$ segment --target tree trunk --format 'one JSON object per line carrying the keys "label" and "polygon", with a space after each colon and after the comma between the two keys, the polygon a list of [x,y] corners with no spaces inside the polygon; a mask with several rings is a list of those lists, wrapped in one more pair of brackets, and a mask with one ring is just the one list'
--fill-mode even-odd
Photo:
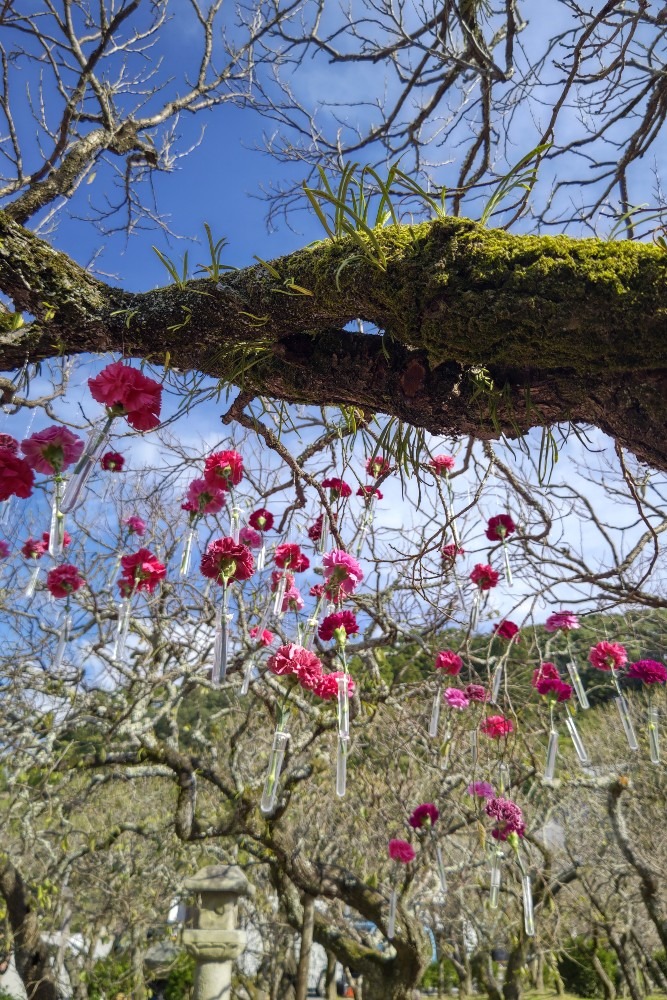
{"label": "tree trunk", "polygon": [[[107,285],[0,211],[0,291],[36,320],[14,331],[15,314],[8,313],[0,330],[0,370],[21,368],[27,353],[31,361],[84,352],[122,351],[126,356],[169,358],[172,367],[199,371],[232,383],[242,378],[247,391],[302,403],[346,405],[386,413],[435,433],[456,432],[482,437],[516,436],[533,427],[568,421],[594,423],[648,463],[667,470],[667,254],[653,244],[510,234],[455,217],[413,226],[389,226],[374,233],[380,253],[361,253],[353,237],[324,242],[274,261],[271,270],[260,265],[229,273],[221,283],[206,279],[135,294]],[[386,333],[385,338],[344,329],[358,318]],[[279,294],[299,286],[304,293]]]}
{"label": "tree trunk", "polygon": [[595,951],[593,954],[593,964],[597,974],[602,984],[604,995],[604,1000],[616,1000],[616,989],[614,984],[604,969]]}
{"label": "tree trunk", "polygon": [[25,988],[28,1000],[57,1000],[56,983],[47,948],[41,937],[36,913],[32,907],[28,890],[19,871],[14,867],[10,861],[6,860],[0,870],[0,891],[6,902],[10,925],[14,939],[14,953],[16,968]]}
{"label": "tree trunk", "polygon": [[315,900],[312,896],[304,895],[303,900],[303,923],[301,935],[299,959],[297,972],[295,996],[295,1000],[307,1000],[310,961],[313,938]]}
{"label": "tree trunk", "polygon": [[610,943],[617,955],[624,980],[625,981],[632,1000],[645,1000],[645,993],[638,981],[635,964],[627,950],[624,940],[615,932],[607,930]]}
{"label": "tree trunk", "polygon": [[327,949],[326,954],[327,964],[325,976],[325,1000],[337,1000],[336,976],[337,960],[335,955]]}
{"label": "tree trunk", "polygon": [[504,1000],[521,1000],[522,994],[522,985],[521,976],[526,963],[526,940],[521,932],[518,944],[512,949],[507,963],[505,979],[502,989]]}

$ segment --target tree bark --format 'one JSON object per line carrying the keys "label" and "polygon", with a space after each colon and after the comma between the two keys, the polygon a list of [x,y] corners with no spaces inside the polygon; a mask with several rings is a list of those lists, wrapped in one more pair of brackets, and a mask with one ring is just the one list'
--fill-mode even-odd
{"label": "tree bark", "polygon": [[[68,353],[119,351],[185,370],[194,369],[255,392],[299,403],[346,405],[385,413],[435,433],[458,432],[485,438],[520,435],[531,428],[566,421],[593,423],[648,463],[667,470],[667,253],[650,244],[512,235],[457,218],[375,231],[385,264],[381,267],[350,238],[316,244],[275,261],[230,273],[222,282],[199,280],[135,294],[103,283],[0,212],[0,290],[35,320],[14,331],[12,314],[2,316],[0,369],[20,368],[27,353],[33,361]],[[385,333],[384,337],[344,329],[358,319]]]}
{"label": "tree bark", "polygon": [[55,978],[46,946],[41,937],[36,913],[31,905],[28,890],[20,873],[9,860],[5,859],[0,865],[0,892],[4,898],[14,939],[14,954],[17,971],[24,985],[28,1000],[57,1000],[57,992]]}
{"label": "tree bark", "polygon": [[303,901],[303,921],[301,935],[299,958],[296,983],[295,1000],[307,1000],[310,961],[313,939],[315,899],[311,896],[305,895]]}

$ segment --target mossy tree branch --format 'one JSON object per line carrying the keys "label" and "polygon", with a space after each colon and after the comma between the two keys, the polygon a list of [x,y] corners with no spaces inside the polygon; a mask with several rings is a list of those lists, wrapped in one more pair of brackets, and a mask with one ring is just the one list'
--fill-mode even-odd
{"label": "mossy tree branch", "polygon": [[[294,402],[351,405],[392,415],[433,432],[459,432],[486,438],[523,433],[532,427],[570,420],[597,425],[647,463],[667,469],[667,255],[660,248],[640,243],[510,235],[460,218],[386,229],[376,232],[388,265],[382,270],[350,239],[323,242],[271,262],[276,275],[261,265],[231,272],[222,284],[206,279],[134,294],[96,280],[68,258],[0,212],[0,287],[17,309],[34,317],[22,330],[0,333],[0,368],[19,368],[27,352],[33,362],[63,353],[119,351],[160,364],[169,352],[171,366],[241,383],[249,390]],[[357,319],[384,333],[385,337],[344,329]],[[473,371],[486,368],[494,387],[481,392]],[[255,362],[241,376],[240,355]]]}

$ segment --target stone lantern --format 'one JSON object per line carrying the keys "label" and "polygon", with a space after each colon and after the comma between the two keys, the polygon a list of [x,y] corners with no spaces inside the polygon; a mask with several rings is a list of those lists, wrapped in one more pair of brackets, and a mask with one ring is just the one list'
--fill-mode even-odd
{"label": "stone lantern", "polygon": [[185,881],[185,889],[197,895],[194,917],[194,927],[183,929],[182,942],[187,952],[196,960],[193,1000],[231,1000],[232,961],[239,957],[246,947],[246,933],[237,929],[238,897],[252,895],[254,891],[241,869],[236,866],[216,865],[204,868]]}

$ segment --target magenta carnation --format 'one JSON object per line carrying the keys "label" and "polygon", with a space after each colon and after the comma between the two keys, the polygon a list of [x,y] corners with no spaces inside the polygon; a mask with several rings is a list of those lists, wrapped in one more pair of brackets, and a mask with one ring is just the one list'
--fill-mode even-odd
{"label": "magenta carnation", "polygon": [[242,456],[234,450],[224,450],[211,455],[205,462],[204,477],[207,482],[219,488],[228,489],[239,484],[242,480],[244,467]]}
{"label": "magenta carnation", "polygon": [[160,421],[162,387],[157,382],[131,366],[119,361],[109,365],[95,377],[88,380],[91,394],[96,401],[108,407],[113,415],[126,417],[130,426],[139,431],[147,431],[156,428]]}
{"label": "magenta carnation", "polygon": [[463,666],[463,662],[461,658],[451,650],[442,650],[436,656],[434,666],[436,670],[441,670],[446,674],[450,676],[455,676],[459,674]]}
{"label": "magenta carnation", "polygon": [[239,536],[239,541],[250,548],[260,548],[262,544],[262,538],[260,533],[250,526],[245,526],[240,529]]}
{"label": "magenta carnation", "polygon": [[303,554],[298,544],[294,543],[284,543],[277,546],[275,552],[275,562],[277,566],[283,569],[288,569],[293,572],[301,572],[306,570],[310,567],[310,562],[307,556]]}
{"label": "magenta carnation", "polygon": [[352,594],[363,579],[363,573],[356,559],[343,550],[337,549],[325,554],[323,558],[323,563],[327,592],[332,599],[339,602],[346,596]]}
{"label": "magenta carnation", "polygon": [[645,684],[649,685],[656,684],[665,684],[667,681],[667,669],[661,662],[650,660],[642,660],[631,664],[628,668],[627,673],[628,677],[640,680]]}
{"label": "magenta carnation", "polygon": [[31,497],[34,481],[34,474],[27,461],[15,454],[10,449],[0,449],[0,501],[6,501],[12,494],[24,499]]}
{"label": "magenta carnation", "polygon": [[285,612],[290,610],[296,612],[302,610],[304,606],[304,601],[300,592],[296,586],[293,585],[286,589],[283,599],[282,607],[282,611]]}
{"label": "magenta carnation", "polygon": [[295,674],[301,685],[309,690],[316,690],[322,678],[322,664],[318,657],[310,651],[294,643],[290,643],[279,647],[276,653],[268,658],[267,664],[270,671],[279,676]]}
{"label": "magenta carnation", "polygon": [[23,556],[28,559],[39,559],[45,554],[48,549],[48,541],[33,539],[31,536],[22,547],[20,551]]}
{"label": "magenta carnation", "polygon": [[549,700],[554,700],[560,702],[566,701],[571,698],[573,691],[572,686],[557,678],[542,676],[536,682],[535,687],[539,694]]}
{"label": "magenta carnation", "polygon": [[465,554],[465,550],[453,543],[448,543],[442,547],[441,553],[443,561],[449,564],[453,564],[458,556],[462,556]]}
{"label": "magenta carnation", "polygon": [[19,449],[19,442],[12,436],[6,433],[0,433],[0,450],[7,450],[16,455]]}
{"label": "magenta carnation", "polygon": [[379,489],[371,485],[363,485],[358,488],[356,495],[363,498],[368,502],[373,499],[378,500],[383,499],[383,495]]}
{"label": "magenta carnation", "polygon": [[453,470],[455,463],[453,456],[443,455],[434,456],[428,464],[428,466],[434,474],[441,477]]}
{"label": "magenta carnation", "polygon": [[511,834],[516,833],[519,837],[523,837],[525,833],[525,825],[520,807],[510,800],[498,797],[490,800],[485,807],[486,814],[496,822],[491,834],[496,840],[506,841]]}
{"label": "magenta carnation", "polygon": [[494,626],[493,630],[496,636],[509,640],[511,640],[516,637],[516,642],[520,642],[519,633],[520,629],[516,624],[508,620],[504,620]]}
{"label": "magenta carnation", "polygon": [[322,675],[314,693],[324,700],[335,700],[338,696],[338,678],[347,676],[348,680],[348,697],[353,698],[356,689],[356,685],[350,674],[346,674],[340,670]]}
{"label": "magenta carnation", "polygon": [[549,679],[560,680],[560,675],[556,666],[551,662],[543,662],[541,666],[534,671],[531,682],[533,687],[537,688],[539,682],[545,679]]}
{"label": "magenta carnation", "polygon": [[467,793],[472,796],[480,798],[493,798],[495,793],[493,787],[487,782],[481,781],[477,781],[470,784],[467,789]]}
{"label": "magenta carnation", "polygon": [[391,839],[388,845],[388,854],[391,859],[406,864],[414,860],[416,853],[413,847],[406,841],[399,839]]}
{"label": "magenta carnation", "polygon": [[620,669],[627,663],[627,653],[625,647],[618,643],[614,643],[606,641],[601,641],[593,647],[591,647],[588,658],[590,663],[596,668],[601,670]]}
{"label": "magenta carnation", "polygon": [[129,590],[154,592],[159,583],[166,575],[166,567],[147,549],[141,548],[138,552],[121,557],[122,579],[121,590],[126,592]]}
{"label": "magenta carnation", "polygon": [[7,558],[10,554],[11,550],[8,542],[4,540],[0,540],[0,559]]}
{"label": "magenta carnation", "polygon": [[331,614],[326,617],[321,624],[318,630],[318,636],[323,641],[328,641],[334,638],[334,632],[338,629],[343,628],[347,636],[359,633],[359,628],[354,613],[350,611],[340,611]]}
{"label": "magenta carnation", "polygon": [[46,584],[49,591],[54,598],[60,599],[65,598],[77,591],[85,584],[85,580],[80,576],[79,571],[74,565],[64,564],[49,571],[47,575],[47,580]]}
{"label": "magenta carnation", "polygon": [[123,519],[122,523],[126,525],[130,534],[135,534],[141,538],[146,532],[147,526],[143,519],[135,515],[133,515]]}
{"label": "magenta carnation", "polygon": [[248,522],[251,527],[262,532],[270,530],[273,526],[274,522],[274,516],[267,509],[261,508],[252,513],[248,518]]}
{"label": "magenta carnation", "polygon": [[439,811],[434,803],[423,803],[415,808],[408,820],[410,826],[415,829],[421,829],[424,827],[432,827],[437,821],[439,817]]}
{"label": "magenta carnation", "polygon": [[230,537],[224,537],[210,543],[201,559],[200,568],[201,573],[206,577],[215,580],[219,585],[232,580],[241,581],[249,579],[254,570],[254,561],[251,551],[245,546],[236,542]]}
{"label": "magenta carnation", "polygon": [[487,693],[485,688],[481,685],[471,683],[467,685],[464,690],[466,695],[470,701],[482,703],[487,702]]}
{"label": "magenta carnation", "polygon": [[205,479],[195,479],[189,485],[185,501],[182,505],[182,509],[197,515],[205,515],[218,513],[225,504],[225,491],[218,486]]}
{"label": "magenta carnation", "polygon": [[256,640],[262,646],[267,647],[271,645],[274,639],[274,635],[269,629],[263,629],[260,634],[259,626],[254,626],[249,631],[249,637]]}
{"label": "magenta carnation", "polygon": [[545,623],[545,630],[549,632],[555,632],[559,630],[566,631],[580,628],[580,624],[577,615],[570,611],[562,611],[551,614]]}
{"label": "magenta carnation", "polygon": [[481,563],[475,565],[470,574],[470,580],[475,584],[483,591],[489,590],[497,585],[499,578],[499,573],[493,569],[490,565]]}

